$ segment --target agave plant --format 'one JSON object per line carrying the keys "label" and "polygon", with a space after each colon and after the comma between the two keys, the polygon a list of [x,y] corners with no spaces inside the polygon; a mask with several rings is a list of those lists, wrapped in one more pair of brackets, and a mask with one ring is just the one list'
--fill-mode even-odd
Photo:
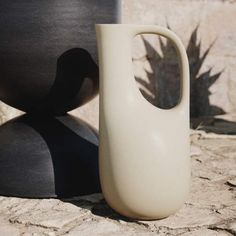
{"label": "agave plant", "polygon": [[[141,85],[140,90],[145,98],[154,105],[164,109],[168,109],[174,107],[178,103],[180,95],[180,74],[176,51],[170,40],[166,42],[159,36],[160,52],[148,42],[143,36],[142,38],[143,42],[147,53],[145,57],[149,62],[152,73],[146,70],[148,81],[144,81],[142,78],[136,77],[136,81]],[[190,90],[191,94],[190,109],[192,118],[197,117],[218,115],[225,113],[221,108],[211,105],[209,99],[210,92],[209,88],[218,80],[222,73],[222,71],[212,75],[212,67],[205,72],[201,72],[202,66],[210,52],[210,51],[214,44],[214,41],[207,50],[201,55],[201,41],[197,42],[199,25],[193,31],[190,37],[186,51],[189,59],[190,71]],[[139,60],[138,58],[133,60]]]}

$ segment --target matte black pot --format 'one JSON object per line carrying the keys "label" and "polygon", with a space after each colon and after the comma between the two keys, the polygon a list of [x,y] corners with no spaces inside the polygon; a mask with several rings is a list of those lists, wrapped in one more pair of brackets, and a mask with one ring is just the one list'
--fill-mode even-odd
{"label": "matte black pot", "polygon": [[101,192],[98,171],[98,139],[94,130],[83,122],[65,114],[66,112],[84,104],[97,94],[99,84],[95,30],[94,23],[115,23],[119,21],[120,15],[120,0],[23,0],[19,1],[15,0],[10,1],[0,0],[0,100],[14,107],[29,113],[10,121],[0,127],[0,195],[37,198],[52,197],[69,197]]}
{"label": "matte black pot", "polygon": [[100,192],[100,186],[98,168],[98,137],[96,132],[84,122],[78,119],[68,115],[55,118],[53,117],[36,117],[28,115],[24,115],[6,123],[0,127],[0,195],[31,198],[68,197],[90,194]]}
{"label": "matte black pot", "polygon": [[94,23],[115,23],[119,21],[120,15],[120,0],[30,0],[14,0],[10,1],[0,0],[0,99],[6,103],[14,107],[27,112],[34,113],[64,114],[66,112],[84,104],[95,96],[98,91],[98,73],[95,32],[94,27]]}

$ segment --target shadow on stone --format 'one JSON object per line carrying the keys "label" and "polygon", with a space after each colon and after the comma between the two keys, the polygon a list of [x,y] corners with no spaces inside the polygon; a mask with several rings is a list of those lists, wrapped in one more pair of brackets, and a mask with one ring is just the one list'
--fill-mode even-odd
{"label": "shadow on stone", "polygon": [[[180,73],[177,54],[173,44],[168,40],[166,44],[160,36],[159,38],[160,52],[146,39],[142,37],[143,42],[147,53],[144,59],[148,61],[151,70],[146,72],[148,80],[147,82],[137,76],[136,81],[141,85],[140,90],[144,97],[155,106],[164,109],[170,109],[178,104],[180,97]],[[224,110],[216,106],[210,104],[209,98],[210,94],[209,88],[219,79],[223,71],[221,71],[215,74],[212,74],[213,67],[204,72],[201,72],[202,67],[214,44],[214,42],[210,45],[208,49],[201,54],[201,41],[198,43],[198,25],[193,31],[191,35],[186,49],[189,60],[190,68],[190,92],[191,96],[190,101],[190,105],[191,117],[214,116],[224,114]],[[133,59],[133,61],[139,60],[141,58]]]}
{"label": "shadow on stone", "polygon": [[203,118],[195,118],[191,120],[191,125],[193,129],[202,130],[209,133],[221,134],[230,135],[236,135],[236,122],[231,121],[223,119],[224,118],[205,117],[201,117]]}

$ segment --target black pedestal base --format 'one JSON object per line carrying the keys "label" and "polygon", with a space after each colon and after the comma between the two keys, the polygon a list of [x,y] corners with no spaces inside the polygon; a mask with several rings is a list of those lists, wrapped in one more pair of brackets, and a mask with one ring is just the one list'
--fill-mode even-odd
{"label": "black pedestal base", "polygon": [[82,121],[69,115],[58,117],[35,117],[28,115],[24,115],[6,123],[0,127],[0,195],[9,196],[33,198],[52,198],[56,197],[63,198],[96,193],[101,191],[99,182],[98,163],[98,138],[95,131]]}

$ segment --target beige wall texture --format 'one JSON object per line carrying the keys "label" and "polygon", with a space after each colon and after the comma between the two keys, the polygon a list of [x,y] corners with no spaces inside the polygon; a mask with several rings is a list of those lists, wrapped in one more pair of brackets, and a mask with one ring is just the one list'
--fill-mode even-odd
{"label": "beige wall texture", "polygon": [[[236,0],[127,0],[123,0],[123,23],[148,24],[154,24],[167,27],[167,23],[171,29],[178,34],[188,51],[190,61],[192,85],[192,116],[209,116],[225,113],[236,114]],[[133,52],[134,66],[134,72],[146,98],[156,105],[166,107],[176,105],[178,98],[179,84],[178,79],[179,73],[174,52],[170,45],[166,45],[166,41],[162,40],[163,44],[161,50],[159,37],[154,37],[144,36],[144,39],[138,36],[134,41],[134,48]],[[96,127],[98,127],[98,96],[93,101],[82,107],[71,112],[73,114],[80,117]],[[4,105],[0,105],[0,123],[17,115],[19,112]],[[198,27],[194,35],[194,29]],[[207,55],[203,58],[205,51]]]}
{"label": "beige wall texture", "polygon": [[[224,112],[229,112],[233,114],[236,112],[236,1],[210,0],[124,0],[123,20],[125,23],[154,24],[162,26],[169,26],[181,39],[188,50],[190,64],[192,84],[192,116],[208,116],[220,114]],[[149,76],[155,84],[160,79],[164,79],[159,85],[160,93],[166,93],[164,98],[161,96],[155,96],[160,99],[156,103],[164,107],[166,102],[161,100],[168,100],[166,90],[170,90],[170,95],[175,98],[177,91],[176,77],[178,77],[178,68],[173,64],[177,63],[174,59],[173,53],[167,46],[166,50],[160,50],[158,38],[148,37],[145,48],[143,41],[139,38],[135,40],[134,61],[135,74],[143,79],[147,81]],[[190,38],[197,26],[196,37],[196,42],[192,39],[190,44]],[[160,59],[154,57],[155,49],[160,55]],[[204,53],[209,49],[207,56],[203,58]],[[165,80],[167,84],[163,86]]]}

